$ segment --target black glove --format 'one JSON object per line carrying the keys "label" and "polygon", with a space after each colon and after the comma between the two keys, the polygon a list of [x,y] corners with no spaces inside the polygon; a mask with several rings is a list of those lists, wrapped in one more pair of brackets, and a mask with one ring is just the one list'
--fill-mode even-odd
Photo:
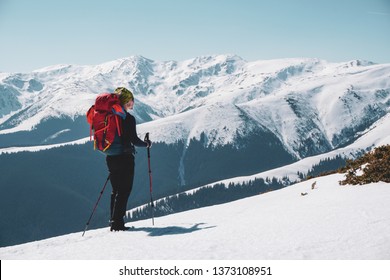
{"label": "black glove", "polygon": [[147,143],[147,148],[150,148],[152,146],[152,142],[148,139],[144,141]]}
{"label": "black glove", "polygon": [[152,145],[152,143],[149,138],[149,133],[150,132],[146,133],[144,140],[144,142],[148,143],[147,144],[147,148],[150,148]]}

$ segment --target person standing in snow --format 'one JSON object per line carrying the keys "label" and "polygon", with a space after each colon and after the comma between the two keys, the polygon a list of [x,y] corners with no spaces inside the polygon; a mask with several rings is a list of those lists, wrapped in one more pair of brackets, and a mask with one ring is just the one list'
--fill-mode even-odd
{"label": "person standing in snow", "polygon": [[107,152],[106,161],[110,176],[110,180],[112,187],[110,209],[111,213],[110,226],[110,231],[123,231],[128,229],[124,224],[124,220],[128,199],[132,190],[134,175],[134,162],[135,146],[142,147],[151,147],[151,140],[142,141],[137,135],[136,128],[136,119],[127,111],[133,109],[134,103],[134,97],[131,91],[123,87],[119,87],[114,91],[119,97],[121,105],[126,113],[125,117],[122,121],[122,133],[121,138],[117,135],[109,150]]}

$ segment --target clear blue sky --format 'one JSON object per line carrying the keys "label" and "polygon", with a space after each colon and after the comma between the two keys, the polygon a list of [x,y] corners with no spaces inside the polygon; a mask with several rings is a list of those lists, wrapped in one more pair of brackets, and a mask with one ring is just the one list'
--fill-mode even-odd
{"label": "clear blue sky", "polygon": [[390,63],[390,0],[181,0],[0,0],[0,72],[28,72],[46,66],[57,64],[76,64],[80,65],[97,64],[132,55],[140,55],[155,60],[183,60],[202,55],[221,54],[236,54],[249,61],[278,58],[297,57],[313,57],[335,62],[363,59],[381,63]]}

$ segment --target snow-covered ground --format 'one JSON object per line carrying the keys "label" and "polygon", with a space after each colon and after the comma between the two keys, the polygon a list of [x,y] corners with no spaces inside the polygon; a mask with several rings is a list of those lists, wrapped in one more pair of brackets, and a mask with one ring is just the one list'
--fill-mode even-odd
{"label": "snow-covered ground", "polygon": [[[339,186],[338,181],[343,179],[342,173],[310,180],[279,190],[229,203],[156,218],[154,227],[149,219],[126,224],[135,228],[125,232],[110,232],[108,228],[87,231],[83,237],[81,232],[15,246],[0,248],[0,259],[5,260],[19,259],[28,260],[36,259],[41,260],[154,260],[251,260],[255,259],[280,260],[390,260],[390,189],[387,183],[378,183],[360,186]],[[316,180],[316,187],[312,190],[312,184]],[[81,231],[84,225],[80,225]]]}

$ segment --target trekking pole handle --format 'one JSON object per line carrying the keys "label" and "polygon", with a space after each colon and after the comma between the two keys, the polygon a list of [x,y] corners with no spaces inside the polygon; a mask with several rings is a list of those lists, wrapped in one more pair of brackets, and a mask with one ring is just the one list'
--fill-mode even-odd
{"label": "trekking pole handle", "polygon": [[147,144],[148,154],[149,152],[149,150],[151,146],[151,142],[149,138],[149,132],[147,132],[145,136],[144,140]]}

